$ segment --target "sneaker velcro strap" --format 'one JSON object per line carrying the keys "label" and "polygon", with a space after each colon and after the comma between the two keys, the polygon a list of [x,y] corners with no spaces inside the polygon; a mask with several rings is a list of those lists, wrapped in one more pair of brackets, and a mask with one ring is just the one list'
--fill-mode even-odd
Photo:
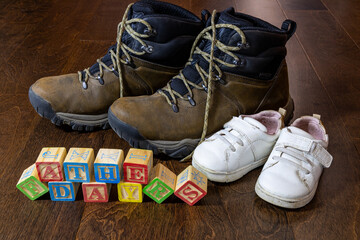
{"label": "sneaker velcro strap", "polygon": [[331,165],[333,158],[327,150],[319,143],[315,141],[302,136],[297,135],[290,132],[285,129],[282,133],[280,137],[278,142],[286,147],[287,146],[306,152],[307,157],[312,158],[320,163],[323,167],[327,168]]}
{"label": "sneaker velcro strap", "polygon": [[323,147],[318,143],[314,142],[315,146],[312,151],[312,156],[318,161],[326,168],[329,168],[332,162],[333,158],[325,148]]}

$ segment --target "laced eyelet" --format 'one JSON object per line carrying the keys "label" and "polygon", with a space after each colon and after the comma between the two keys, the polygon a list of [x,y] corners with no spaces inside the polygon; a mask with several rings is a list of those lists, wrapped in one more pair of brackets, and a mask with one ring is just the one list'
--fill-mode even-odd
{"label": "laced eyelet", "polygon": [[237,48],[238,47],[241,49],[248,49],[250,46],[251,45],[247,42],[243,44],[242,42],[238,42],[237,44]]}
{"label": "laced eyelet", "polygon": [[133,68],[135,68],[135,64],[131,61],[128,59],[125,60],[126,64],[127,65]]}
{"label": "laced eyelet", "polygon": [[153,47],[150,45],[144,46],[144,44],[141,48],[141,49],[150,54],[151,53],[153,52]]}
{"label": "laced eyelet", "polygon": [[187,95],[187,97],[189,101],[192,106],[195,106],[196,104],[193,98],[189,95]]}
{"label": "laced eyelet", "polygon": [[172,108],[175,113],[179,112],[178,106],[174,103],[172,103]]}
{"label": "laced eyelet", "polygon": [[246,60],[244,59],[240,59],[240,66],[244,66],[246,64]]}
{"label": "laced eyelet", "polygon": [[156,29],[153,29],[151,30],[147,28],[144,29],[144,34],[146,34],[150,36],[155,36],[157,33]]}
{"label": "laced eyelet", "polygon": [[246,64],[246,60],[244,59],[238,59],[240,60],[234,59],[233,62],[234,65],[241,66],[241,67],[245,65]]}
{"label": "laced eyelet", "polygon": [[202,86],[206,93],[208,92],[208,88],[203,84],[205,83],[202,83]]}
{"label": "laced eyelet", "polygon": [[84,90],[85,88],[85,91],[88,87],[88,86],[87,82],[83,81],[82,82],[82,86]]}
{"label": "laced eyelet", "polygon": [[221,83],[219,84],[225,85],[226,83],[227,82],[218,75],[215,75],[216,79]]}
{"label": "laced eyelet", "polygon": [[103,79],[99,74],[96,78],[102,86],[103,84],[104,86],[104,80]]}

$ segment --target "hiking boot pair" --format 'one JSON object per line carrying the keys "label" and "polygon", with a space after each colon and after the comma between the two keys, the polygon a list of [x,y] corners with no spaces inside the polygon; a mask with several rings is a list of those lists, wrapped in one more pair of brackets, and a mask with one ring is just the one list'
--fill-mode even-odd
{"label": "hiking boot pair", "polygon": [[40,79],[29,90],[30,101],[39,114],[50,119],[57,125],[68,124],[79,130],[91,130],[96,126],[106,127],[108,121],[117,134],[135,147],[151,149],[155,154],[162,153],[175,158],[182,158],[191,153],[201,139],[221,129],[222,125],[233,117],[242,114],[251,114],[267,109],[277,109],[281,107],[287,110],[286,122],[291,119],[293,111],[293,102],[289,94],[289,85],[285,60],[286,52],[285,44],[295,32],[296,23],[290,20],[285,20],[280,29],[260,19],[244,14],[235,12],[232,7],[220,13],[203,11],[201,20],[186,10],[171,4],[153,1],[140,1],[128,7],[123,20],[119,25],[117,42],[97,64],[76,74]]}
{"label": "hiking boot pair", "polygon": [[107,116],[109,106],[119,97],[151,94],[166,84],[183,67],[189,56],[191,47],[197,35],[203,29],[204,24],[197,16],[182,8],[168,3],[153,1],[140,1],[128,6],[121,22],[119,23],[116,44],[110,47],[106,55],[100,59],[91,67],[77,73],[51,77],[46,77],[39,80],[30,87],[29,94],[30,101],[34,108],[41,116],[49,119],[58,126],[65,124],[69,125],[75,130],[91,131],[98,127],[107,128],[108,124]]}

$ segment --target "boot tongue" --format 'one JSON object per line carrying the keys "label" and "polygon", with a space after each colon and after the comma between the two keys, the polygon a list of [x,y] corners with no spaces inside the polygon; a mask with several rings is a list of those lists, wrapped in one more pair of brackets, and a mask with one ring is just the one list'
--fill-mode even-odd
{"label": "boot tongue", "polygon": [[[219,13],[217,17],[215,17],[215,24],[231,24],[236,26],[240,28],[245,27],[250,27],[254,25],[254,24],[247,20],[236,15],[234,8],[231,7]],[[202,80],[193,65],[188,65],[183,69],[183,73],[186,79],[198,85]],[[224,44],[228,44],[231,38],[232,34],[234,34],[234,30],[229,28],[221,28],[216,30],[216,38]],[[182,80],[178,78],[173,78],[170,84],[172,89],[179,93],[181,95],[185,95],[188,91]],[[198,46],[201,50],[205,52],[210,53],[211,49],[211,41],[207,40],[199,40]],[[194,61],[199,61],[199,65],[207,71],[208,64],[200,55],[195,55],[193,58]],[[221,51],[215,47],[214,54],[215,57],[219,57]],[[207,27],[211,25],[211,18],[210,16],[206,23]],[[165,92],[169,97],[171,96]]]}
{"label": "boot tongue", "polygon": [[[221,12],[219,18],[217,22],[219,24],[231,24],[235,25],[240,28],[245,27],[249,27],[254,26],[254,24],[247,20],[243,18],[241,18],[235,15],[235,11],[233,7],[231,7]],[[211,24],[211,20],[210,22],[209,26]]]}
{"label": "boot tongue", "polygon": [[[147,15],[154,14],[155,12],[153,8],[149,2],[140,1],[133,4],[128,14],[128,20],[135,18],[143,18]],[[111,55],[109,51],[112,49],[114,52],[116,48],[116,44],[109,48],[108,53],[100,60],[103,62],[108,66],[112,64]],[[132,40],[131,36],[125,31],[123,34],[122,38],[122,42],[128,45],[129,45]],[[90,73],[93,74],[99,71],[99,65],[100,64],[96,63],[94,65],[90,67]],[[137,23],[132,23],[135,24]]]}
{"label": "boot tongue", "polygon": [[129,13],[129,19],[136,18],[140,18],[144,16],[145,15],[147,15],[155,13],[155,12],[152,6],[148,2],[144,2],[141,1],[137,2],[132,6],[132,13]]}

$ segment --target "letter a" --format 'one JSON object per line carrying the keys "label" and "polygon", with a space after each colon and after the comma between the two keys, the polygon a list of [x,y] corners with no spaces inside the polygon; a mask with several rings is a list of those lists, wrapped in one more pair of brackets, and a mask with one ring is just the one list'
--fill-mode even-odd
{"label": "letter a", "polygon": [[94,188],[89,197],[89,199],[104,200],[104,198],[101,194],[97,188]]}

